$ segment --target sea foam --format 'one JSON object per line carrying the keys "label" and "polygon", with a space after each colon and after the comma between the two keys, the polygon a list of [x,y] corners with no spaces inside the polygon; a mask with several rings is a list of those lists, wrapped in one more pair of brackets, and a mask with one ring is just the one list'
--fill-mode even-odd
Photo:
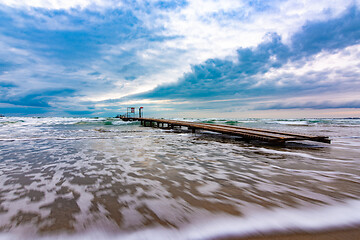
{"label": "sea foam", "polygon": [[211,220],[209,219],[205,222],[200,222],[194,223],[179,229],[160,227],[156,227],[139,230],[132,232],[109,233],[103,230],[90,230],[86,232],[74,234],[65,234],[41,236],[37,235],[27,236],[23,233],[6,233],[0,234],[0,240],[15,239],[27,239],[31,240],[35,239],[48,240],[65,239],[76,240],[80,239],[95,240],[101,240],[105,239],[116,240],[129,240],[148,239],[167,240],[210,239],[234,236],[243,237],[261,234],[268,234],[273,232],[284,233],[295,231],[312,232],[324,230],[331,230],[360,225],[360,200],[349,200],[343,203],[335,205],[319,206],[311,208],[286,209],[280,208],[258,211],[252,214],[242,217],[219,216]]}

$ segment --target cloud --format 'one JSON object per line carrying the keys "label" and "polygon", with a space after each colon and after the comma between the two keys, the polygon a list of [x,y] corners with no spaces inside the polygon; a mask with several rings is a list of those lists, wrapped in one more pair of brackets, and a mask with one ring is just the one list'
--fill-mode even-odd
{"label": "cloud", "polygon": [[15,107],[11,106],[13,107],[0,107],[0,113],[5,115],[9,114],[13,116],[32,116],[41,114],[45,114],[49,112],[49,110],[48,109],[29,107]]}
{"label": "cloud", "polygon": [[16,65],[10,62],[5,61],[1,61],[0,59],[0,75],[15,68],[16,66]]}
{"label": "cloud", "polygon": [[[10,102],[19,106],[36,106],[59,114],[84,113],[111,113],[131,100],[147,100],[149,109],[170,109],[182,101],[184,110],[195,106],[188,102],[196,102],[198,109],[221,109],[229,106],[227,99],[248,99],[236,102],[242,106],[249,105],[257,99],[296,93],[310,94],[320,88],[327,91],[336,85],[335,76],[346,79],[346,87],[358,74],[350,69],[350,61],[347,66],[318,70],[311,74],[311,68],[316,66],[328,56],[339,57],[336,53],[346,54],[343,49],[358,44],[358,25],[359,19],[358,2],[340,1],[281,0],[267,1],[210,0],[122,1],[76,0],[69,2],[53,0],[45,1],[0,1],[0,60],[0,82],[6,82],[8,87],[2,86],[0,93],[1,102]],[[73,89],[63,94],[51,93],[55,89]],[[352,60],[355,53],[348,53]],[[316,78],[329,80],[322,80],[318,84]]]}
{"label": "cloud", "polygon": [[335,51],[331,50],[323,50],[320,52],[309,57],[300,59],[297,61],[290,61],[279,68],[272,68],[264,74],[257,76],[259,80],[257,82],[255,86],[261,88],[274,86],[277,87],[282,88],[291,86],[296,91],[303,94],[302,90],[314,95],[329,92],[344,92],[355,91],[360,88],[360,84],[359,80],[360,72],[359,68],[360,64],[360,44],[356,44]]}
{"label": "cloud", "polygon": [[2,96],[2,99],[0,99],[2,103],[8,103],[14,105],[33,107],[39,107],[48,108],[52,106],[48,103],[55,100],[58,98],[62,98],[71,95],[76,91],[72,89],[56,89],[54,90],[48,90],[32,92],[28,93],[23,96],[19,96],[13,97]]}
{"label": "cloud", "polygon": [[94,7],[94,8],[98,7],[102,8],[109,7],[118,7],[122,6],[121,1],[101,0],[86,0],[88,1],[80,0],[65,1],[59,0],[49,0],[45,1],[39,0],[34,0],[30,1],[26,0],[1,0],[0,3],[11,7],[18,8],[30,8],[28,7],[36,8],[53,9],[51,10],[68,9],[78,8],[82,9],[90,7]]}
{"label": "cloud", "polygon": [[18,86],[10,82],[0,82],[0,89],[11,88],[17,87]]}
{"label": "cloud", "polygon": [[[27,11],[8,9],[3,9],[1,12],[3,24],[2,34],[13,39],[20,39],[23,41],[16,41],[11,45],[18,48],[22,48],[26,47],[37,54],[51,59],[59,63],[64,64],[81,65],[81,60],[89,60],[100,57],[101,51],[103,45],[116,44],[126,42],[129,38],[129,34],[135,39],[141,35],[147,34],[146,30],[139,25],[139,20],[131,12],[118,9],[110,9],[101,14],[96,12],[73,10],[71,12],[65,11],[56,11],[41,9]],[[41,18],[38,16],[47,16],[50,22]],[[55,27],[62,23],[65,27],[57,28]],[[33,15],[31,11],[35,12]],[[22,31],[15,31],[17,29]]]}
{"label": "cloud", "polygon": [[297,57],[315,54],[324,49],[327,50],[334,50],[343,48],[351,45],[360,44],[360,13],[357,7],[353,6],[348,9],[342,17],[325,21],[307,23],[302,27],[302,31],[293,35],[292,38],[292,50],[297,52]]}
{"label": "cloud", "polygon": [[[146,28],[167,38],[160,41],[136,45],[136,54],[130,56],[127,60],[138,64],[138,75],[131,75],[121,76],[123,79],[117,83],[122,88],[114,91],[96,95],[88,95],[83,100],[92,101],[101,101],[111,98],[119,98],[151,90],[160,85],[175,83],[180,79],[185,72],[191,71],[191,65],[197,65],[203,63],[207,60],[217,58],[223,60],[236,61],[237,53],[235,49],[251,47],[255,47],[263,42],[263,37],[269,32],[274,32],[284,40],[288,39],[308,21],[325,20],[339,16],[351,3],[345,1],[334,3],[327,1],[279,1],[257,4],[253,1],[237,1],[231,0],[225,1],[198,0],[177,4],[170,8],[157,8],[156,1],[146,4],[140,0],[134,3],[134,13]],[[129,43],[110,46],[113,54],[129,47]],[[114,54],[106,57],[112,62],[118,62]]]}
{"label": "cloud", "polygon": [[[360,44],[360,17],[359,10],[355,7],[351,7],[340,17],[326,21],[309,22],[297,33],[291,38],[292,42],[288,46],[283,42],[280,36],[275,33],[266,35],[265,40],[256,47],[246,48],[240,48],[237,52],[237,57],[236,61],[217,59],[209,59],[203,63],[192,66],[191,72],[186,73],[177,83],[159,86],[152,91],[135,96],[139,98],[170,99],[186,100],[184,99],[200,100],[211,99],[218,100],[230,98],[267,97],[282,99],[286,96],[310,95],[321,97],[323,93],[342,91],[351,93],[360,91],[360,73],[359,69],[360,63]],[[327,104],[315,104],[314,108],[324,106]],[[273,104],[272,106],[285,106],[282,104]],[[251,101],[242,104],[251,105]],[[347,106],[341,104],[335,106]],[[355,104],[350,106],[359,106]]]}
{"label": "cloud", "polygon": [[93,111],[65,111],[65,112],[75,116],[84,116],[82,115],[88,116],[93,114],[95,112]]}
{"label": "cloud", "polygon": [[283,103],[279,103],[271,105],[266,105],[260,106],[255,108],[255,110],[259,110],[280,109],[305,109],[309,108],[314,109],[321,109],[352,108],[360,108],[360,103],[359,99],[354,101],[337,103],[337,102],[330,101],[310,102],[298,103],[300,102]]}
{"label": "cloud", "polygon": [[[155,41],[153,35],[146,33],[146,29],[142,28],[138,20],[130,11],[118,9],[105,9],[103,13],[93,12],[86,10],[76,10],[66,11],[62,10],[34,9],[27,10],[2,7],[0,11],[0,17],[2,21],[0,39],[0,58],[11,60],[6,62],[0,62],[0,80],[18,86],[0,91],[1,101],[21,105],[48,107],[52,107],[56,112],[70,104],[75,109],[81,106],[79,98],[88,95],[99,95],[112,90],[120,91],[121,87],[116,86],[119,79],[137,77],[139,72],[136,66],[126,72],[121,66],[129,65],[128,61],[131,56],[136,56],[137,48],[125,49],[121,55],[105,53],[109,46],[120,43],[131,42],[139,38],[151,38]],[[56,102],[57,97],[50,98],[53,104],[49,105],[49,96],[41,96],[42,93],[55,94],[52,89],[76,89],[65,94],[61,97],[61,101]],[[63,27],[53,27],[59,24],[63,24]]]}

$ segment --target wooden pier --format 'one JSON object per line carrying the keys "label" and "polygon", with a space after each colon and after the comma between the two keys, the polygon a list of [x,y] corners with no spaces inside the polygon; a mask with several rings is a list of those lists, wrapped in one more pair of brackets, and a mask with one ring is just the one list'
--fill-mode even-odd
{"label": "wooden pier", "polygon": [[198,130],[203,130],[221,133],[241,137],[245,140],[258,140],[268,142],[272,144],[283,144],[288,141],[302,141],[306,140],[327,143],[331,143],[331,141],[328,137],[322,136],[316,136],[306,135],[269,130],[253,128],[249,128],[219,124],[213,124],[192,122],[172,120],[147,118],[129,117],[122,116],[121,119],[125,121],[141,121],[141,125],[148,127],[155,127],[168,129],[172,129],[175,127],[186,127],[194,133]]}

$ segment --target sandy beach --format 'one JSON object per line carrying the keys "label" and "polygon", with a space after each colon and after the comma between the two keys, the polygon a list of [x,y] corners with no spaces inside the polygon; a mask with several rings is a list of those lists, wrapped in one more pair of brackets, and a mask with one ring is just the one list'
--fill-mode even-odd
{"label": "sandy beach", "polygon": [[220,238],[217,240],[356,240],[360,239],[360,225],[357,226],[340,228],[333,230],[325,230],[310,232],[305,232],[295,231],[291,233],[284,233],[276,232],[278,233],[261,234],[252,236],[242,237],[236,237],[236,236]]}
{"label": "sandy beach", "polygon": [[[323,239],[360,239],[360,192],[359,173],[360,119],[339,119],[316,120],[311,119],[287,120],[264,120],[244,119],[231,122],[246,127],[264,128],[298,133],[305,132],[315,135],[320,135],[325,132],[333,140],[331,145],[319,143],[300,143],[279,147],[244,142],[217,134],[164,130],[146,127],[116,119],[97,118],[3,118],[0,134],[0,239],[36,239],[43,237],[50,239],[65,235],[67,239],[94,239],[93,235],[97,233],[98,239],[147,239],[168,240],[247,239],[251,240],[284,239],[294,240]],[[214,120],[216,124],[225,120]]]}

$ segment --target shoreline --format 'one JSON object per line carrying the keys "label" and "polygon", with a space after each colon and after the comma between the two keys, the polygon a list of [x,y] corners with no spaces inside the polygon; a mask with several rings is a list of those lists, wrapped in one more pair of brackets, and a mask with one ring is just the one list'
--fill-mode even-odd
{"label": "shoreline", "polygon": [[303,231],[295,230],[292,232],[279,232],[259,233],[254,235],[240,236],[230,236],[215,238],[212,240],[356,240],[360,239],[360,224],[354,226],[332,229],[327,229],[315,231]]}

